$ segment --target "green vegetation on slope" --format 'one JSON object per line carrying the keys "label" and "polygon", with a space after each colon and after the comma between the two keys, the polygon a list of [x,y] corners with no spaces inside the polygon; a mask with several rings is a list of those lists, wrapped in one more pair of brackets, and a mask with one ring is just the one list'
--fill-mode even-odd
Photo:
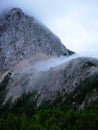
{"label": "green vegetation on slope", "polygon": [[10,113],[6,118],[4,117],[0,117],[0,130],[98,130],[98,104],[93,104],[92,107],[86,110],[80,111],[76,111],[70,110],[66,112],[64,112],[60,110],[55,108],[49,109],[41,109],[37,111],[33,114],[30,116],[29,116],[24,113],[20,115],[14,115]]}

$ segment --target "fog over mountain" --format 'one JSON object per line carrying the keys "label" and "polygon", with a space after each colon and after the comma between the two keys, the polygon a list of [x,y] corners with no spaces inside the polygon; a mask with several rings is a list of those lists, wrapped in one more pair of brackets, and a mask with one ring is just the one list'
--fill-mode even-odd
{"label": "fog over mountain", "polygon": [[0,0],[0,13],[4,12],[2,11],[7,11],[7,9],[14,7],[20,7],[25,13],[35,17],[49,28],[56,34],[61,38],[62,43],[70,49],[81,55],[87,56],[94,57],[98,58],[98,37],[97,39],[98,33],[98,16],[97,18],[98,10],[98,1],[96,0],[93,1],[89,0],[77,1],[79,0],[57,0],[59,1],[53,0],[35,0],[37,1],[32,0],[26,1],[28,0],[21,1],[23,0],[7,0],[6,2],[2,0]]}
{"label": "fog over mountain", "polygon": [[30,16],[19,8],[12,8],[12,9],[4,13],[0,17],[0,115],[6,114],[6,116],[9,112],[16,113],[23,113],[30,114],[42,107],[43,108],[50,107],[67,110],[69,109],[82,110],[90,107],[92,103],[96,103],[98,100],[98,61],[96,58],[86,57],[81,57],[72,50],[63,45],[59,37],[55,34],[48,28],[38,20],[34,17]]}
{"label": "fog over mountain", "polygon": [[69,56],[75,53],[71,51],[64,46],[59,38],[46,27],[33,17],[31,17],[25,14],[21,9],[17,8],[13,8],[1,17],[0,18],[0,61],[3,61],[1,62],[0,63],[0,72],[3,73],[16,65],[21,61],[28,58],[33,57],[37,55],[37,53],[43,53],[47,55],[52,57],[59,56]]}
{"label": "fog over mountain", "polygon": [[21,129],[30,130],[36,129],[41,130],[53,130],[51,129],[60,130],[98,130],[98,43],[97,45],[98,39],[98,20],[97,16],[98,12],[97,0],[92,1],[92,0],[47,0],[23,0],[8,0],[6,1],[0,0],[0,130],[17,130]]}

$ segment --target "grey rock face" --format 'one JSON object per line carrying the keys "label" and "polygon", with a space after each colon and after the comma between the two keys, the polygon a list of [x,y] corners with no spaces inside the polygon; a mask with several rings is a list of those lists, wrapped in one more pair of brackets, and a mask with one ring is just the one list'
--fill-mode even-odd
{"label": "grey rock face", "polygon": [[[57,62],[60,58],[53,59],[47,56],[43,55],[39,55],[34,58],[32,58],[23,61],[10,71],[6,73],[1,77],[1,81],[3,81],[4,77],[10,73],[11,73],[10,77],[9,82],[6,88],[7,93],[5,95],[2,105],[4,105],[9,101],[7,100],[11,99],[11,103],[13,103],[19,99],[20,99],[23,94],[29,95],[27,94],[29,93],[36,92],[37,102],[37,106],[39,106],[45,101],[51,101],[53,102],[58,96],[58,95],[63,97],[63,96],[67,94],[68,95],[72,94],[71,99],[73,100],[72,104],[76,105],[79,109],[85,105],[85,101],[86,99],[86,104],[92,101],[93,100],[91,99],[96,100],[98,96],[98,92],[96,90],[96,94],[94,97],[93,92],[94,91],[95,91],[96,87],[94,87],[96,82],[98,78],[98,60],[91,58],[77,58],[57,65],[52,63],[54,62],[53,61]],[[83,93],[83,96],[85,92],[85,95],[82,101],[77,103],[78,96],[80,97]],[[88,97],[89,92],[92,95]],[[65,105],[66,103],[66,98],[62,99],[65,100]],[[81,91],[85,90],[84,91],[84,92]],[[79,106],[77,106],[78,103]]]}
{"label": "grey rock face", "polygon": [[8,70],[13,67],[22,60],[36,55],[36,53],[41,52],[45,53],[47,55],[55,56],[66,55],[68,56],[74,53],[70,51],[66,49],[66,48],[61,42],[59,38],[55,35],[46,27],[40,23],[35,19],[32,17],[30,17],[23,13],[21,9],[15,8],[11,10],[6,14],[6,15],[0,18],[0,72],[4,72],[7,70]]}

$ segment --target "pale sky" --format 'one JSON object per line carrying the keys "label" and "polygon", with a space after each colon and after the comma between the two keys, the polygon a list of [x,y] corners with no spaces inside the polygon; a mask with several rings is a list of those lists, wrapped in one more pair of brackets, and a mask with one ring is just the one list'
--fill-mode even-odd
{"label": "pale sky", "polygon": [[15,7],[19,7],[23,9],[26,13],[37,18],[38,19],[44,24],[61,39],[62,43],[68,48],[76,52],[77,53],[87,56],[95,57],[98,58],[98,0],[0,0],[0,13],[1,13],[9,8]]}

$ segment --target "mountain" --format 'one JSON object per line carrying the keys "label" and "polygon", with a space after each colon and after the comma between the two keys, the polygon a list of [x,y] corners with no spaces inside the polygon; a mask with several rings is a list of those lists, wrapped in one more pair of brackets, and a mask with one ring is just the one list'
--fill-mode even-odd
{"label": "mountain", "polygon": [[34,18],[27,15],[23,13],[21,9],[15,8],[14,8],[11,10],[5,15],[1,17],[0,18],[0,61],[3,61],[1,62],[0,63],[0,72],[2,73],[12,68],[13,67],[22,60],[36,55],[37,53],[42,52],[46,54],[47,55],[56,56],[65,55],[69,56],[69,55],[73,54],[73,52],[69,50],[61,43],[60,39],[47,28]]}
{"label": "mountain", "polygon": [[20,9],[14,8],[5,15],[0,18],[0,62],[0,73],[1,71],[0,80],[0,115],[11,112],[16,113],[21,113],[25,112],[30,114],[35,110],[42,108],[49,108],[54,107],[65,110],[71,109],[80,110],[90,107],[91,104],[98,101],[98,59],[86,57],[76,57],[70,56],[75,53],[68,49],[61,43],[60,39],[56,36],[46,27],[33,18],[26,15]]}

